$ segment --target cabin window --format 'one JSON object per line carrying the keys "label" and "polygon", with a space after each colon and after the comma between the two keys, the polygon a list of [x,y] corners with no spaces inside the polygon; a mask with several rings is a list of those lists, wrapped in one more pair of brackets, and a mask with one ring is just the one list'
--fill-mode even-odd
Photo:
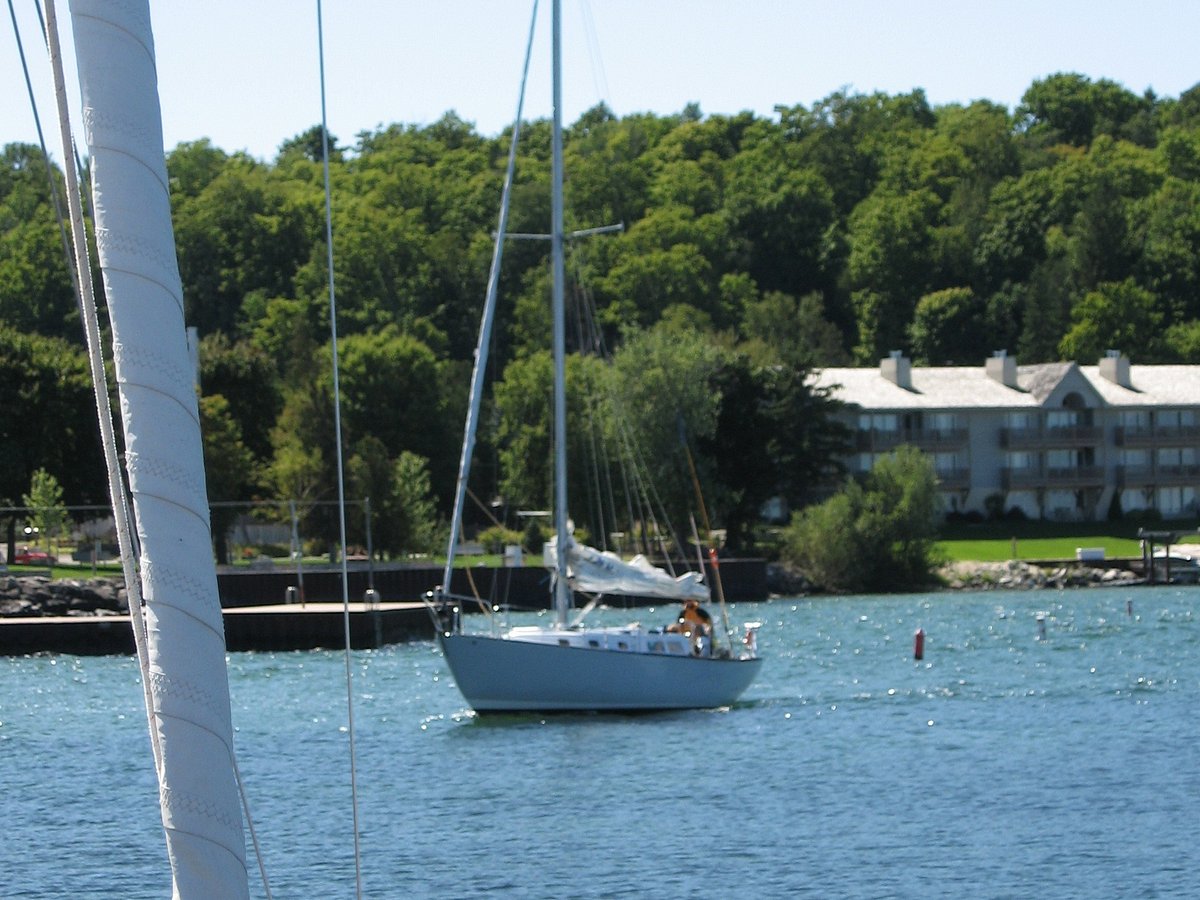
{"label": "cabin window", "polygon": [[628,646],[627,642],[623,641],[618,641],[618,650],[628,650]]}
{"label": "cabin window", "polygon": [[660,653],[664,652],[664,645],[662,641],[651,641],[649,644],[649,648],[650,652]]}
{"label": "cabin window", "polygon": [[600,644],[598,640],[594,639],[588,639],[589,646],[595,648],[599,648]]}
{"label": "cabin window", "polygon": [[558,638],[558,642],[560,646],[570,646],[569,640],[564,638]]}

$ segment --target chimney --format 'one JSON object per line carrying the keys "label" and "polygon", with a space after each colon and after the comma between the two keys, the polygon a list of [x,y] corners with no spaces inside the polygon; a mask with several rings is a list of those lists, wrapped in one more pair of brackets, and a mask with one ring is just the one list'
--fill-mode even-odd
{"label": "chimney", "polygon": [[1099,375],[1109,381],[1125,388],[1132,388],[1130,373],[1130,361],[1128,357],[1123,356],[1119,350],[1107,350],[1104,358],[1099,361]]}
{"label": "chimney", "polygon": [[881,360],[881,375],[887,380],[906,390],[912,390],[911,369],[911,361],[899,350],[892,350],[887,358]]}
{"label": "chimney", "polygon": [[1015,357],[1009,357],[1006,350],[996,350],[991,358],[987,359],[985,363],[985,371],[987,376],[1007,387],[1017,388],[1017,362]]}

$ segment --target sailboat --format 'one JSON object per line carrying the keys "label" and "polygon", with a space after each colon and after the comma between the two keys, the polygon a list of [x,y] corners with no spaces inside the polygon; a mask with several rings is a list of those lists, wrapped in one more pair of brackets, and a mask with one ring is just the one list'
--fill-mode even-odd
{"label": "sailboat", "polygon": [[727,645],[715,648],[710,625],[689,614],[675,627],[650,630],[637,623],[614,627],[585,627],[581,621],[567,622],[576,591],[605,595],[646,596],[681,602],[691,612],[710,596],[699,572],[675,577],[638,557],[632,561],[576,543],[568,520],[566,442],[563,182],[560,1],[552,4],[552,78],[553,88],[551,249],[554,377],[553,414],[555,534],[544,552],[552,573],[555,622],[552,626],[518,626],[499,633],[477,634],[464,631],[461,610],[449,589],[481,399],[481,387],[487,352],[520,116],[518,108],[496,246],[477,351],[443,586],[434,593],[438,608],[452,613],[440,619],[439,642],[447,664],[466,701],[477,712],[649,711],[724,707],[736,702],[752,683],[763,663],[754,650],[754,632],[748,629],[744,646],[736,650],[726,628]]}

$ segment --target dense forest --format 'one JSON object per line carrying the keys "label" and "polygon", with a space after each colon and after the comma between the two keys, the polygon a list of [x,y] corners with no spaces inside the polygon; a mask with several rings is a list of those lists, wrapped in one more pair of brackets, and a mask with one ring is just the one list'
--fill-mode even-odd
{"label": "dense forest", "polygon": [[[661,471],[668,508],[694,508],[691,482],[677,472],[686,447],[711,503],[714,522],[744,544],[764,500],[780,496],[795,509],[834,473],[843,436],[830,420],[831,400],[812,389],[807,374],[822,365],[873,364],[895,348],[926,364],[974,364],[1001,347],[1028,363],[1067,358],[1090,364],[1112,346],[1141,363],[1200,361],[1200,84],[1176,99],[1135,94],[1113,82],[1060,73],[1031,84],[1015,111],[989,102],[932,107],[920,90],[901,95],[836,93],[810,106],[779,107],[777,117],[705,116],[693,105],[674,115],[614,116],[602,105],[585,114],[565,132],[567,229],[624,223],[624,232],[571,242],[567,269],[593,345],[608,353],[572,362],[572,415],[578,424],[591,415],[582,387],[603,381]],[[395,125],[332,143],[333,240],[348,496],[372,498],[376,545],[385,553],[427,547],[448,511],[509,140],[481,135],[451,112],[428,127]],[[327,499],[336,494],[320,127],[286,141],[270,163],[223,151],[205,140],[178,145],[166,157],[188,321],[201,333],[201,402],[212,500]],[[35,145],[5,146],[0,167],[0,387],[2,391],[0,504],[15,505],[39,467],[58,477],[69,504],[106,502],[79,317],[43,156]],[[489,409],[474,492],[511,510],[547,507],[549,293],[546,242],[511,241],[505,250]],[[542,233],[549,223],[550,122],[523,125],[509,230]]]}

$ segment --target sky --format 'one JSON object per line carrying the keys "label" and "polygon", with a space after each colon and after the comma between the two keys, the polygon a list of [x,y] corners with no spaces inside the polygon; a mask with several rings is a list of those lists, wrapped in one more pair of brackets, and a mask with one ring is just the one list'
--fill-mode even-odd
{"label": "sky", "polygon": [[[1175,97],[1199,82],[1200,3],[1186,0],[909,0],[563,0],[564,118],[568,124],[600,101],[619,115],[641,112],[672,114],[694,101],[706,115],[749,111],[771,118],[777,106],[809,105],[839,90],[896,94],[922,87],[933,105],[988,99],[1013,109],[1033,81],[1063,70],[1113,80],[1139,94],[1150,88],[1160,97]],[[357,134],[394,123],[426,125],[452,110],[483,134],[496,135],[514,119],[533,0],[323,0],[326,101],[329,128],[341,146],[352,145]],[[204,138],[227,152],[242,151],[270,161],[282,143],[322,120],[316,0],[166,0],[151,3],[166,148]],[[0,144],[38,139],[10,20],[0,28]],[[33,0],[13,0],[51,155],[59,159],[52,84]],[[526,119],[550,115],[549,0],[542,0],[525,110]],[[69,96],[77,97],[70,37],[64,35]],[[61,28],[69,27],[68,3],[57,0]]]}

